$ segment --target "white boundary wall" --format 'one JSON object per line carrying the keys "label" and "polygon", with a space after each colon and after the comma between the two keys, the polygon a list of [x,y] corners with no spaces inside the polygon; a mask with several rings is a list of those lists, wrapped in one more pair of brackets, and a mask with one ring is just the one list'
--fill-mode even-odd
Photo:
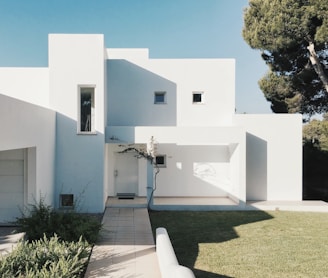
{"label": "white boundary wall", "polygon": [[246,183],[247,193],[247,200],[302,200],[302,115],[283,114],[261,115],[243,115],[235,115],[235,124],[242,126],[246,129],[247,134],[246,143],[247,154],[246,163],[247,167],[246,172],[247,179]]}
{"label": "white boundary wall", "polygon": [[171,277],[180,278],[195,278],[193,272],[188,268],[179,264],[177,259],[167,231],[165,228],[156,228],[156,251],[160,268],[162,278],[173,278]]}

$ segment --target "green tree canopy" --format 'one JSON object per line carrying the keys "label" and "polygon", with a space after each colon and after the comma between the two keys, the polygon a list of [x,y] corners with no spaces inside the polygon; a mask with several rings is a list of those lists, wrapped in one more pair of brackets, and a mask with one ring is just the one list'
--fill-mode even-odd
{"label": "green tree canopy", "polygon": [[328,5],[327,0],[249,0],[249,7],[245,8],[243,35],[244,39],[252,48],[261,50],[262,57],[269,67],[269,71],[259,82],[260,87],[268,101],[270,101],[272,110],[277,113],[300,113],[309,115],[328,111],[328,31]]}
{"label": "green tree canopy", "polygon": [[303,143],[305,144],[309,144],[314,147],[321,151],[323,151],[328,152],[328,114],[324,114],[324,116],[322,120],[312,120],[303,127]]}

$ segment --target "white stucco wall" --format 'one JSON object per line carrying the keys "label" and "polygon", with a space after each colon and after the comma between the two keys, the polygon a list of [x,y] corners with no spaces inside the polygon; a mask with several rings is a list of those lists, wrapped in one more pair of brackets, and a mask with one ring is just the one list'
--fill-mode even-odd
{"label": "white stucco wall", "polygon": [[301,115],[274,114],[275,115],[235,115],[235,124],[245,127],[247,134],[247,200],[302,200],[302,119]]}
{"label": "white stucco wall", "polygon": [[241,126],[219,127],[186,127],[148,126],[127,127],[123,126],[108,126],[106,129],[106,142],[109,143],[116,143],[114,142],[125,144],[134,143],[141,144],[148,143],[152,135],[159,144],[168,143],[172,143],[180,145],[216,145],[236,143],[241,142],[243,137],[245,136],[245,129]]}
{"label": "white stucco wall", "polygon": [[[164,126],[173,126],[177,125],[177,85],[173,82],[126,60],[109,60],[107,63],[107,81],[108,85],[107,102],[107,107],[108,111],[107,118],[108,125],[129,126],[147,126],[151,125]],[[154,91],[166,91],[166,104],[154,104]]]}
{"label": "white stucco wall", "polygon": [[[40,196],[45,199],[48,204],[53,205],[54,195],[54,178],[55,156],[55,112],[51,110],[47,109],[21,101],[0,94],[0,124],[1,128],[0,145],[0,151],[4,150],[21,149],[28,148],[28,175],[28,186],[27,199],[29,203],[34,204],[34,200],[38,200]],[[34,177],[32,173],[36,174]]]}
{"label": "white stucco wall", "polygon": [[[148,49],[107,49],[107,74],[108,86],[106,142],[137,143],[143,144],[149,142],[151,135],[159,142],[159,151],[167,155],[168,166],[162,169],[158,179],[158,184],[162,184],[156,192],[156,196],[231,196],[237,199],[244,201],[246,197],[245,184],[245,133],[240,129],[228,128],[232,123],[232,118],[235,108],[235,63],[233,59],[148,59]],[[154,104],[154,92],[166,91],[166,104]],[[204,104],[192,104],[192,98],[193,92],[203,92]],[[113,192],[112,188],[113,180],[109,179],[109,192]],[[145,172],[144,167],[139,167],[139,175]],[[235,143],[237,147],[232,150],[231,143]],[[184,163],[183,170],[178,168]],[[191,164],[191,168],[185,166]],[[211,173],[205,173],[212,169]]]}
{"label": "white stucco wall", "polygon": [[[166,125],[189,126],[224,126],[231,125],[232,118],[235,108],[235,61],[231,59],[146,59],[147,50],[137,51],[133,49],[129,52],[126,48],[122,51],[107,49],[108,63],[108,78],[114,83],[108,82],[108,88],[109,92],[108,107],[122,107],[123,114],[112,111],[108,109],[108,125]],[[154,91],[167,91],[168,97],[166,105],[154,105]],[[192,104],[192,94],[195,90],[203,92],[204,104]],[[111,78],[111,74],[115,74],[115,78]]]}
{"label": "white stucco wall", "polygon": [[14,67],[10,68],[6,67],[2,68],[0,66],[0,94],[7,95],[30,103],[35,104],[40,106],[49,107],[49,75],[48,68],[18,68]]}
{"label": "white stucco wall", "polygon": [[231,188],[229,192],[229,197],[237,202],[239,201],[246,202],[246,144],[246,139],[244,134],[241,139],[240,143],[230,143],[228,146],[229,152],[230,174],[230,178]]}
{"label": "white stucco wall", "polygon": [[157,188],[154,196],[178,196],[182,197],[207,196],[228,196],[232,189],[230,171],[230,167],[228,146],[184,146],[172,144],[161,144],[158,148],[158,153],[166,156],[166,167],[160,169],[157,179]]}
{"label": "white stucco wall", "polygon": [[[108,127],[106,132],[109,139],[107,142],[114,147],[118,143],[127,146],[132,143],[141,144],[147,144],[153,135],[157,143],[157,154],[166,155],[167,165],[165,168],[161,168],[158,177],[158,186],[154,196],[229,196],[237,200],[246,201],[245,176],[245,168],[246,158],[245,154],[246,138],[244,129],[239,127]],[[109,180],[109,192],[113,192],[113,180]],[[112,142],[111,138],[121,139],[121,142]],[[139,170],[139,173],[145,173],[145,170]],[[115,168],[111,168],[109,173],[113,172]],[[145,182],[139,182],[139,184],[145,184]]]}
{"label": "white stucco wall", "polygon": [[59,113],[77,122],[78,114],[78,85],[94,85],[96,94],[95,96],[96,114],[96,131],[103,133],[104,127],[104,102],[105,82],[104,77],[105,69],[104,65],[105,61],[104,50],[104,39],[103,35],[91,34],[93,35],[49,34],[49,69],[50,103],[51,107]]}
{"label": "white stucco wall", "polygon": [[[104,132],[104,121],[105,61],[104,40],[103,35],[82,35],[50,34],[49,39],[49,64],[50,104],[57,112],[56,155],[56,201],[59,205],[59,194],[74,194],[75,201],[79,203],[79,210],[93,212],[102,212],[104,208],[104,165],[105,161]],[[77,134],[78,114],[78,86],[95,86],[95,124],[96,134],[83,135]]]}
{"label": "white stucco wall", "polygon": [[[158,181],[159,187],[155,194],[163,196],[184,196],[227,195],[240,200],[302,200],[302,120],[300,115],[235,115],[235,63],[233,59],[148,59],[148,49],[105,49],[103,35],[51,34],[49,38],[49,68],[0,68],[0,123],[3,128],[0,138],[0,150],[27,149],[29,165],[28,181],[31,185],[28,198],[41,193],[51,203],[59,204],[59,194],[73,193],[80,203],[82,211],[102,212],[107,195],[115,194],[113,186],[114,157],[115,149],[110,144],[147,144],[153,135],[159,144],[158,152],[167,155],[167,167],[162,169]],[[95,134],[89,135],[77,134],[78,114],[78,86],[93,86],[95,90]],[[141,196],[146,195],[147,174],[145,161],[139,160],[138,165],[138,191]],[[154,91],[166,91],[166,104],[154,105]],[[204,104],[192,104],[193,91],[203,92]],[[57,113],[41,107],[52,107]]]}

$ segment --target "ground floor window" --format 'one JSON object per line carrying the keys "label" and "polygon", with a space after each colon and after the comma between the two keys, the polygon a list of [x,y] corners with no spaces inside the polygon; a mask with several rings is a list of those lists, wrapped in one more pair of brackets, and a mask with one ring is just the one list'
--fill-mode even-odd
{"label": "ground floor window", "polygon": [[160,167],[166,167],[166,155],[156,155],[155,160],[157,166]]}
{"label": "ground floor window", "polygon": [[63,208],[72,208],[74,205],[74,195],[72,194],[61,194],[60,197],[60,207]]}

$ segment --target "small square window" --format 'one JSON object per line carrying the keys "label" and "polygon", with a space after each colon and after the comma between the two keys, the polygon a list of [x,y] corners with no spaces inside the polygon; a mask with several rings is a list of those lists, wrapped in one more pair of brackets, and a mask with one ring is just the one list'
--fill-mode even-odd
{"label": "small square window", "polygon": [[61,194],[60,197],[60,207],[65,208],[73,208],[74,204],[74,195],[72,194]]}
{"label": "small square window", "polygon": [[166,92],[155,92],[154,95],[154,103],[157,104],[165,104],[166,102]]}
{"label": "small square window", "polygon": [[159,167],[166,167],[166,156],[164,155],[157,155],[155,159],[156,165]]}
{"label": "small square window", "polygon": [[200,103],[204,103],[203,94],[203,92],[193,92],[192,99],[193,103],[196,104]]}

